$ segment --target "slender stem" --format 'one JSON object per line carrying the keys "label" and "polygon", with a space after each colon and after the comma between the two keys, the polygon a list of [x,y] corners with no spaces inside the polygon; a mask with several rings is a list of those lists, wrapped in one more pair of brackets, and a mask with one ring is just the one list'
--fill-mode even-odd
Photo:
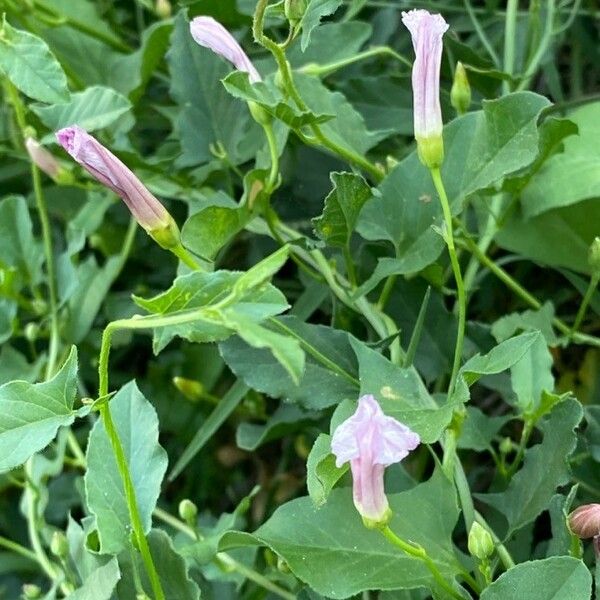
{"label": "slender stem", "polygon": [[409,67],[413,67],[411,61],[406,58],[387,46],[378,46],[358,53],[350,57],[330,63],[322,65],[313,63],[306,65],[300,69],[301,72],[316,76],[325,77],[338,70],[362,60],[381,55],[385,55],[390,56],[401,62]]}
{"label": "slender stem", "polygon": [[500,65],[499,59],[492,45],[474,10],[470,0],[464,0],[465,8],[476,32],[489,55],[496,66]]}
{"label": "slender stem", "polygon": [[191,253],[180,243],[178,245],[170,249],[172,253],[176,256],[187,266],[191,269],[195,271],[201,271],[203,270],[199,263],[195,260]]}
{"label": "slender stem", "polygon": [[275,137],[273,127],[271,122],[262,124],[262,125],[269,148],[270,156],[271,166],[267,182],[267,191],[270,195],[274,189],[277,183],[279,175],[279,153],[277,145],[277,141]]}
{"label": "slender stem", "polygon": [[377,306],[380,310],[384,310],[386,305],[393,290],[395,283],[397,279],[397,275],[390,275],[386,280],[383,288],[379,298],[377,302]]}
{"label": "slender stem", "polygon": [[524,425],[516,455],[509,467],[505,470],[504,474],[506,478],[511,478],[517,470],[525,454],[526,447],[533,430],[534,424],[531,419],[526,419]]}
{"label": "slender stem", "polygon": [[[265,589],[286,600],[294,600],[297,596],[284,589],[249,567],[240,563],[228,554],[224,552],[217,552],[215,559],[222,565],[243,575],[248,579],[259,585]],[[154,511],[154,516],[186,535],[193,540],[203,539],[196,531],[167,512],[157,507]]]}
{"label": "slender stem", "polygon": [[463,600],[463,597],[458,592],[444,577],[440,572],[436,564],[428,555],[422,546],[412,543],[406,542],[399,537],[387,526],[379,530],[391,543],[407,554],[423,561],[440,587],[446,591],[451,597],[457,600]]}
{"label": "slender stem", "polygon": [[352,288],[356,288],[357,284],[357,278],[356,271],[353,259],[348,242],[343,248],[343,254],[346,266],[347,275]]}
{"label": "slender stem", "polygon": [[600,280],[600,274],[595,273],[591,276],[589,284],[576,316],[574,323],[571,329],[571,336],[579,329],[587,311],[588,306],[597,287]]}
{"label": "slender stem", "polygon": [[[514,74],[515,51],[516,41],[516,28],[518,4],[518,0],[507,0],[507,5],[505,23],[504,56],[504,71],[511,76]],[[509,81],[504,80],[502,83],[503,93],[505,94],[509,93],[511,89]]]}
{"label": "slender stem", "polygon": [[118,468],[123,484],[132,526],[140,553],[149,577],[155,600],[166,600],[162,587],[146,538],[142,521],[140,515],[133,483],[124,450],[110,412],[109,403],[100,406],[100,414],[116,460]]}
{"label": "slender stem", "polygon": [[449,388],[449,395],[453,392],[461,362],[466,322],[466,296],[459,262],[454,241],[452,216],[450,206],[439,168],[435,168],[430,171],[434,184],[439,196],[446,226],[445,237],[446,242],[454,276],[456,282],[458,310],[458,326],[453,364]]}
{"label": "slender stem", "polygon": [[38,556],[27,548],[0,535],[0,546],[7,550],[19,555],[32,561],[38,563]]}

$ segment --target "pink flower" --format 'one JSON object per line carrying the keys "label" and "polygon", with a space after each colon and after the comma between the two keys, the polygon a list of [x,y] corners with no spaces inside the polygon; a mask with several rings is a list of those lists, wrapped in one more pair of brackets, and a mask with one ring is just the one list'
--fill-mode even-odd
{"label": "pink flower", "polygon": [[430,168],[439,167],[443,159],[443,144],[441,140],[443,127],[439,96],[439,87],[441,60],[443,47],[442,40],[443,34],[448,30],[448,25],[442,16],[438,14],[430,14],[427,10],[414,10],[402,13],[402,21],[410,32],[416,57],[413,65],[412,76],[414,120],[414,131],[418,146],[419,155],[423,163]]}
{"label": "pink flower", "polygon": [[194,40],[200,45],[211,50],[215,53],[221,56],[233,64],[237,70],[247,72],[251,83],[261,82],[262,78],[240,45],[224,26],[211,17],[204,16],[200,16],[193,19],[190,23],[190,32]]}
{"label": "pink flower", "polygon": [[569,516],[569,524],[571,529],[574,534],[583,539],[600,536],[600,504],[587,504],[579,507],[572,512]]}
{"label": "pink flower", "polygon": [[384,488],[384,468],[402,460],[420,444],[420,437],[403,424],[384,414],[375,398],[371,395],[364,395],[359,400],[356,412],[336,429],[333,435],[331,445],[333,453],[336,457],[336,465],[339,467],[349,461],[353,478],[353,497],[355,505],[367,526],[374,527],[387,523],[391,514]]}
{"label": "pink flower", "polygon": [[166,248],[171,248],[179,242],[178,230],[171,216],[157,198],[153,196],[150,192],[127,166],[92,136],[80,127],[74,125],[60,130],[56,134],[57,140],[74,159],[90,173],[93,177],[113,191],[122,198],[136,220],[159,244]]}
{"label": "pink flower", "polygon": [[25,142],[26,149],[33,163],[42,171],[55,180],[61,171],[61,168],[58,162],[53,155],[36,141],[35,139],[28,137]]}

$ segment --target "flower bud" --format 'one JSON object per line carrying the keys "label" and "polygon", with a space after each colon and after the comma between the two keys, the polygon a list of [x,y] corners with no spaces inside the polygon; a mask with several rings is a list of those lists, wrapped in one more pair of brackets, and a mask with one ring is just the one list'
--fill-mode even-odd
{"label": "flower bud", "polygon": [[595,237],[591,244],[589,248],[588,257],[588,262],[591,267],[592,275],[596,276],[600,276],[600,237]]}
{"label": "flower bud", "polygon": [[284,5],[284,12],[286,17],[290,23],[294,26],[303,18],[307,8],[307,0],[285,0]]}
{"label": "flower bud", "polygon": [[260,105],[252,101],[248,101],[248,106],[251,114],[254,120],[259,124],[263,126],[271,124],[272,118],[270,114]]}
{"label": "flower bud", "polygon": [[38,324],[33,322],[29,322],[25,327],[23,332],[24,336],[28,341],[32,343],[36,341],[39,335],[40,328]]}
{"label": "flower bud", "polygon": [[174,377],[173,382],[175,386],[188,400],[197,401],[203,397],[205,390],[201,382],[181,377]]}
{"label": "flower bud", "polygon": [[155,7],[155,11],[158,16],[163,19],[167,19],[171,16],[172,12],[172,7],[169,0],[156,0]]}
{"label": "flower bud", "polygon": [[582,539],[595,537],[600,535],[600,504],[595,503],[580,506],[571,513],[568,518],[571,531],[578,537]]}
{"label": "flower bud", "polygon": [[36,140],[29,136],[25,141],[25,147],[32,161],[40,170],[53,179],[55,179],[60,175],[61,168],[55,157],[45,148],[39,144]]}
{"label": "flower bud", "polygon": [[196,519],[198,512],[197,506],[189,499],[185,499],[180,502],[178,509],[180,517],[183,520],[191,527],[195,527],[196,523]]}
{"label": "flower bud", "polygon": [[23,596],[28,600],[34,600],[41,597],[42,591],[40,587],[34,584],[24,584],[22,588]]}
{"label": "flower bud", "polygon": [[50,544],[51,553],[60,558],[65,558],[68,554],[69,549],[69,545],[67,539],[65,535],[62,531],[55,531],[52,536]]}
{"label": "flower bud", "polygon": [[476,558],[483,561],[490,557],[494,551],[494,542],[489,532],[481,525],[477,522],[474,522],[470,530],[468,538],[468,550],[471,555]]}
{"label": "flower bud", "polygon": [[466,71],[464,65],[459,61],[456,66],[453,83],[450,96],[451,98],[451,103],[459,115],[461,115],[467,112],[471,103],[471,90]]}

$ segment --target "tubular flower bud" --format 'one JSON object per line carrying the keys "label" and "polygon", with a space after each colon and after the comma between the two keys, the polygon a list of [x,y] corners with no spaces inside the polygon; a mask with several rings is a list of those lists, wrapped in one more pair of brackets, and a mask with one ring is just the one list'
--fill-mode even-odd
{"label": "tubular flower bud", "polygon": [[441,59],[443,47],[442,39],[449,26],[440,14],[430,14],[427,10],[415,10],[402,13],[402,21],[410,32],[416,57],[413,65],[412,76],[414,124],[414,133],[420,160],[428,168],[437,168],[441,165],[444,156],[442,134],[443,126],[439,96]]}
{"label": "tubular flower bud", "polygon": [[485,560],[493,554],[494,550],[494,542],[489,532],[482,526],[478,522],[474,522],[470,530],[468,537],[468,549],[470,554],[474,557],[480,560]]}
{"label": "tubular flower bud", "polygon": [[402,460],[421,443],[419,436],[403,424],[384,414],[375,398],[371,395],[365,395],[359,399],[357,411],[336,429],[333,435],[331,445],[333,453],[336,457],[336,466],[341,467],[345,462],[350,462],[353,481],[353,497],[354,503],[366,526],[370,528],[382,527],[390,520],[391,513],[384,488],[384,471],[387,466]]}
{"label": "tubular flower bud", "polygon": [[61,172],[61,168],[58,162],[54,156],[34,139],[30,137],[26,137],[25,144],[26,149],[33,163],[43,172],[53,179],[57,178]]}
{"label": "tubular flower bud", "polygon": [[455,74],[450,96],[451,98],[451,103],[459,115],[461,115],[467,112],[471,103],[471,89],[464,65],[459,61],[456,66]]}
{"label": "tubular flower bud", "polygon": [[180,244],[179,231],[172,217],[160,202],[141,182],[127,166],[92,136],[80,127],[74,125],[57,131],[56,136],[59,142],[71,156],[77,162],[82,166],[97,180],[121,197],[139,224],[164,248],[172,248]]}
{"label": "tubular flower bud", "polygon": [[569,525],[572,532],[581,539],[592,538],[600,535],[600,504],[587,504],[579,507],[572,512],[569,516]]}
{"label": "tubular flower bud", "polygon": [[204,16],[200,16],[193,19],[190,23],[190,32],[194,40],[200,45],[209,49],[227,60],[234,65],[237,70],[249,73],[249,82],[254,83],[262,81],[261,77],[249,58],[236,40],[223,25],[211,17]]}

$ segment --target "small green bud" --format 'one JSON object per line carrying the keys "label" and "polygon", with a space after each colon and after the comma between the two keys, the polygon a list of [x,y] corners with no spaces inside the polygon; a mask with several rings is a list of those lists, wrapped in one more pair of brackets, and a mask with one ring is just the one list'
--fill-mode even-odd
{"label": "small green bud", "polygon": [[509,438],[505,436],[500,443],[499,448],[501,454],[506,455],[510,453],[513,449],[514,445],[513,441]]}
{"label": "small green bud", "polygon": [[442,165],[444,158],[444,147],[442,135],[431,136],[426,138],[416,138],[418,156],[423,165],[430,169],[437,169]]}
{"label": "small green bud", "polygon": [[271,115],[260,105],[249,100],[248,105],[249,109],[252,116],[257,123],[263,126],[271,124],[272,120]]}
{"label": "small green bud", "polygon": [[281,572],[287,574],[291,572],[289,565],[285,560],[280,557],[277,557],[277,569]]}
{"label": "small green bud", "polygon": [[33,343],[37,340],[39,333],[40,329],[38,323],[30,322],[25,326],[24,331],[24,336],[28,341]]}
{"label": "small green bud", "polygon": [[205,392],[204,387],[201,382],[181,377],[174,377],[173,382],[175,386],[188,400],[197,401],[201,399]]}
{"label": "small green bud", "polygon": [[590,266],[592,271],[592,275],[600,276],[600,237],[595,237],[593,241],[590,246],[588,254],[588,262]]}
{"label": "small green bud", "polygon": [[24,584],[22,589],[24,598],[29,600],[33,600],[41,597],[42,592],[40,587],[34,584]]}
{"label": "small green bud", "polygon": [[471,89],[464,65],[459,61],[456,66],[455,74],[450,96],[451,98],[451,103],[459,115],[461,115],[467,112],[471,103]]}
{"label": "small green bud", "polygon": [[180,234],[179,229],[176,223],[169,215],[169,221],[166,226],[154,229],[148,231],[148,234],[156,241],[158,245],[165,249],[171,249],[177,247],[180,243]]}
{"label": "small green bud", "polygon": [[468,549],[470,554],[474,557],[482,561],[487,559],[494,553],[494,542],[489,532],[481,525],[477,522],[474,522],[470,530],[468,538]]}
{"label": "small green bud", "polygon": [[307,8],[307,0],[285,0],[284,5],[284,12],[286,17],[290,23],[294,26],[303,18]]}
{"label": "small green bud", "polygon": [[180,502],[178,509],[180,517],[183,520],[191,527],[195,527],[196,523],[196,519],[198,512],[197,506],[189,499],[185,499]]}
{"label": "small green bud", "polygon": [[52,536],[50,546],[51,553],[60,558],[65,558],[68,554],[69,549],[69,545],[67,539],[65,535],[62,531],[55,531]]}
{"label": "small green bud", "polygon": [[156,0],[155,7],[155,11],[158,16],[163,19],[167,19],[171,16],[172,12],[172,8],[171,3],[167,0]]}

